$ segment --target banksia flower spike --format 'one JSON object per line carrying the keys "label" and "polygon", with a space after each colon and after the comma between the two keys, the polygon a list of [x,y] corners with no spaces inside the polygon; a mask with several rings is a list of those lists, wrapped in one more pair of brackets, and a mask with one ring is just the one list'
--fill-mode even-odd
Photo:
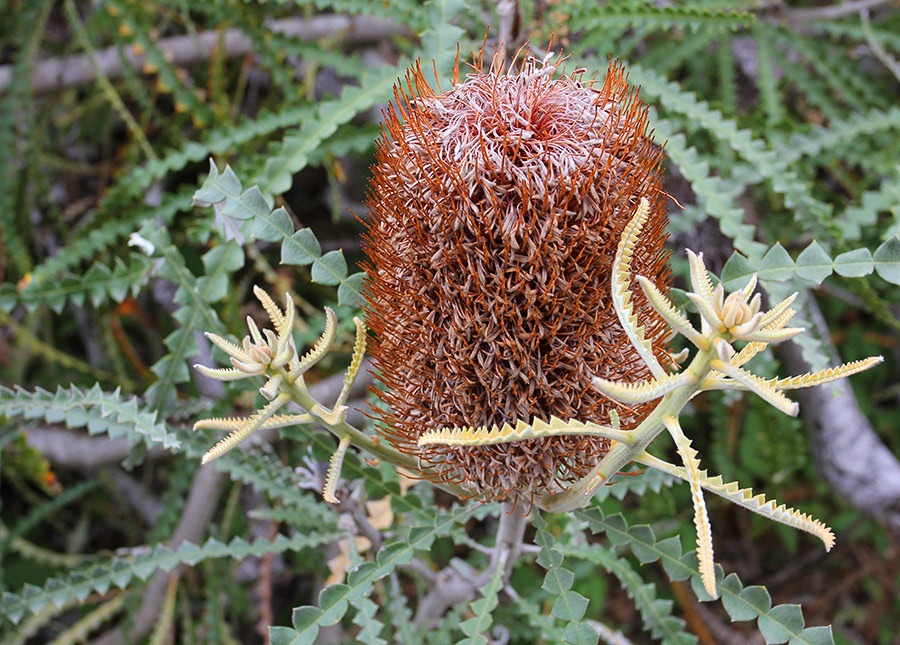
{"label": "banksia flower spike", "polygon": [[[525,498],[555,493],[590,473],[611,447],[610,437],[585,432],[474,446],[419,442],[425,434],[449,428],[496,428],[585,420],[629,430],[652,412],[655,402],[633,405],[616,403],[592,386],[593,379],[630,383],[654,376],[625,333],[615,311],[610,288],[611,267],[621,236],[642,198],[650,205],[640,242],[633,250],[632,269],[651,279],[658,292],[667,293],[670,275],[664,248],[666,219],[660,167],[663,154],[647,137],[647,110],[627,82],[622,66],[613,62],[599,91],[582,82],[581,72],[561,77],[559,67],[531,58],[506,70],[477,63],[468,78],[442,94],[432,89],[417,66],[395,91],[396,103],[386,114],[385,134],[379,143],[368,202],[371,212],[365,239],[368,307],[366,323],[376,336],[370,353],[384,386],[378,393],[387,408],[381,419],[386,439],[402,451],[417,456],[426,476],[440,483],[460,484],[479,499]],[[668,327],[639,290],[629,302],[657,364],[671,365],[667,349]]]}

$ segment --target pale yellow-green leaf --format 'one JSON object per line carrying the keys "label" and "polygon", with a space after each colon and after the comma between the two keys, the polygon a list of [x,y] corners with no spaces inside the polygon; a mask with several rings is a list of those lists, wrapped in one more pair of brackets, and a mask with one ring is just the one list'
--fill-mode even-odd
{"label": "pale yellow-green leaf", "polygon": [[693,374],[687,372],[678,374],[664,374],[660,377],[650,381],[631,383],[615,382],[595,377],[592,382],[595,388],[616,401],[629,404],[638,404],[648,402],[659,398],[681,387],[695,383],[697,379]]}
{"label": "pale yellow-green leaf", "polygon": [[742,385],[748,390],[761,397],[767,402],[783,412],[791,416],[796,416],[800,410],[797,403],[790,400],[766,381],[740,368],[715,358],[711,363],[712,368],[730,377]]}
{"label": "pale yellow-green leaf", "polygon": [[259,428],[283,406],[291,399],[287,393],[282,393],[254,415],[244,420],[244,424],[239,426],[229,435],[220,441],[203,455],[202,464],[207,463],[221,456],[233,448]]}
{"label": "pale yellow-green leaf", "polygon": [[649,202],[643,197],[634,215],[626,226],[619,243],[613,265],[611,280],[611,288],[614,307],[620,322],[630,342],[655,377],[663,376],[665,372],[653,354],[652,347],[644,335],[644,329],[639,325],[631,303],[631,261],[644,224],[649,216]]}
{"label": "pale yellow-green leaf", "polygon": [[691,447],[691,441],[684,435],[677,417],[665,415],[663,421],[674,441],[678,452],[682,460],[690,487],[694,511],[694,522],[697,532],[697,553],[702,582],[708,594],[714,598],[718,597],[715,581],[714,556],[711,529],[700,482],[700,463],[697,457],[697,451]]}

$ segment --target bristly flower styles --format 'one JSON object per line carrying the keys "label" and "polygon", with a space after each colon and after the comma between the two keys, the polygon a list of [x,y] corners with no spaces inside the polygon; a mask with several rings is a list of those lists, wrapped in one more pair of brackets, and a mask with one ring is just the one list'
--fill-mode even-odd
{"label": "bristly flower styles", "polygon": [[[582,82],[581,72],[559,77],[560,68],[532,58],[505,71],[495,65],[486,71],[479,61],[467,79],[443,94],[434,92],[418,67],[410,71],[386,117],[386,131],[379,143],[368,200],[371,213],[365,238],[368,310],[366,322],[375,334],[371,355],[385,388],[378,393],[387,407],[382,416],[384,436],[400,450],[417,455],[433,480],[461,484],[482,500],[554,493],[588,474],[610,448],[609,439],[595,436],[559,436],[486,446],[417,445],[421,434],[443,428],[513,424],[522,420],[580,419],[609,424],[614,409],[623,429],[631,429],[650,413],[656,403],[627,406],[616,403],[591,386],[594,378],[629,383],[648,379],[648,368],[624,333],[611,299],[610,276],[617,245],[642,197],[649,201],[650,213],[633,258],[634,272],[651,278],[660,292],[668,292],[670,274],[664,249],[666,218],[660,166],[663,154],[647,137],[647,109],[628,85],[622,66],[613,62],[599,91]],[[631,305],[658,360],[669,366],[667,326],[638,290]]]}

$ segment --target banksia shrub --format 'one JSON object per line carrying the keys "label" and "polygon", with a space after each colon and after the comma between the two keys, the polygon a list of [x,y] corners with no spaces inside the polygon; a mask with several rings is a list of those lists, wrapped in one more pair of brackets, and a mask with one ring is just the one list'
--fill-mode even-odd
{"label": "banksia shrub", "polygon": [[[623,382],[644,381],[649,371],[625,335],[612,305],[609,273],[622,232],[643,197],[650,202],[650,215],[633,260],[634,273],[652,277],[660,291],[668,292],[665,195],[661,187],[661,152],[647,137],[647,109],[627,82],[622,66],[613,62],[599,91],[584,83],[580,73],[559,77],[560,68],[530,59],[505,71],[476,64],[468,78],[443,94],[433,91],[418,68],[411,70],[386,115],[385,132],[379,143],[368,199],[370,211],[365,238],[368,310],[366,322],[375,335],[371,355],[384,387],[377,391],[385,406],[380,419],[386,439],[402,451],[417,455],[430,479],[463,485],[481,499],[501,499],[556,492],[587,474],[609,450],[609,439],[583,436],[558,436],[499,445],[418,447],[417,440],[426,431],[450,427],[489,426],[554,417],[608,423],[615,408],[623,428],[631,429],[650,413],[654,403],[628,407],[615,403],[590,385],[594,377]],[[633,309],[661,363],[669,364],[664,323],[637,290]]]}

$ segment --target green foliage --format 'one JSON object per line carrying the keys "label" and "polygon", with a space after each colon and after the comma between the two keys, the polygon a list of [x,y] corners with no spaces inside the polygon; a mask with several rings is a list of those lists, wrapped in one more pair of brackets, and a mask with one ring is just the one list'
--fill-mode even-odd
{"label": "green foliage", "polygon": [[[25,644],[84,639],[132,627],[154,572],[191,570],[174,584],[150,639],[183,642],[254,642],[257,619],[267,618],[272,643],[312,643],[329,624],[349,643],[484,643],[508,633],[511,642],[595,643],[612,600],[630,597],[643,625],[614,625],[636,641],[695,642],[665,581],[691,580],[698,598],[705,599],[695,554],[682,552],[680,535],[692,536],[685,489],[660,470],[614,477],[584,512],[532,515],[537,549],[525,552],[506,570],[495,565],[498,506],[457,504],[425,482],[408,490],[390,462],[348,449],[338,483],[339,507],[321,502],[325,460],[335,451],[334,439],[310,423],[268,431],[248,450],[230,452],[208,466],[232,481],[229,501],[197,488],[201,457],[220,435],[187,429],[199,417],[243,414],[261,406],[252,388],[229,385],[213,397],[191,366],[211,353],[202,332],[228,336],[262,313],[246,294],[259,284],[278,301],[289,291],[298,307],[297,343],[310,341],[324,325],[323,307],[341,305],[333,351],[304,376],[310,388],[327,385],[353,352],[351,312],[362,307],[363,277],[355,216],[360,216],[379,112],[414,60],[447,90],[458,51],[462,74],[487,33],[486,62],[501,24],[495,8],[466,0],[384,1],[104,0],[92,3],[11,2],[0,27],[0,483],[0,641]],[[520,3],[512,39],[542,54],[552,33],[572,57],[563,66],[603,73],[607,54],[623,59],[651,110],[652,137],[667,150],[667,190],[685,209],[670,212],[675,284],[684,286],[680,246],[701,249],[729,289],[758,273],[773,301],[800,289],[799,308],[813,289],[847,354],[885,353],[890,360],[867,379],[859,400],[890,435],[892,417],[887,405],[898,368],[890,359],[900,273],[900,171],[893,142],[900,126],[895,77],[871,52],[900,53],[900,14],[875,7],[867,18],[797,18],[802,3],[775,8],[715,0]],[[843,508],[817,484],[810,445],[800,427],[728,392],[723,399],[698,399],[684,430],[723,473],[812,505]],[[833,593],[745,585],[736,574],[717,569],[723,609],[733,621],[752,621],[767,642],[830,643],[863,632],[864,602],[879,603],[879,644],[892,642],[900,606],[878,577]],[[26,439],[49,426],[66,429],[78,441],[127,440],[131,453],[123,465],[102,461],[86,472],[43,456]],[[418,612],[436,583],[453,571],[473,572],[484,585],[429,624]],[[188,544],[164,546],[184,522],[191,496],[206,494],[213,519]],[[849,552],[873,560],[885,533],[844,508],[840,521],[855,526]],[[827,558],[797,574],[827,580],[856,565]],[[823,343],[807,337],[799,342],[816,367],[830,367]],[[762,557],[791,550],[792,538],[768,531]],[[216,34],[216,45],[196,56],[175,50]],[[238,579],[232,561],[251,557],[252,584]],[[320,28],[315,38],[279,30],[284,23]],[[130,480],[140,502],[123,512],[124,488]],[[742,544],[743,525],[715,538]],[[735,546],[727,559],[729,570],[746,566]],[[765,356],[762,371],[772,377],[777,357]],[[805,616],[794,601],[816,595]],[[48,76],[45,65],[56,61],[67,73]],[[322,587],[316,581],[345,573],[344,581]],[[350,551],[346,562],[329,564],[340,548]],[[347,18],[357,22],[333,31],[327,25]],[[374,443],[370,419],[358,431]],[[94,72],[70,86],[69,73]],[[234,56],[236,37],[251,45]],[[351,393],[350,413],[363,404]]]}
{"label": "green foliage", "polygon": [[726,289],[732,290],[742,287],[753,273],[757,273],[760,280],[771,282],[787,282],[798,279],[819,285],[833,273],[850,278],[864,277],[875,272],[883,279],[891,284],[900,285],[900,237],[895,236],[880,245],[873,253],[867,248],[861,248],[841,253],[834,258],[815,240],[799,253],[794,261],[781,244],[777,243],[765,252],[762,258],[756,263],[737,253],[733,254],[726,263],[721,276]]}
{"label": "green foliage", "polygon": [[[723,605],[733,621],[757,620],[761,632],[767,643],[781,643],[787,641],[815,645],[834,644],[831,627],[806,627],[802,613],[798,605],[785,604],[772,606],[771,597],[764,587],[745,587],[736,574],[732,573],[718,583]],[[593,533],[605,533],[611,542],[618,547],[627,546],[642,565],[660,561],[669,578],[674,581],[690,580],[695,592],[700,600],[709,600],[709,596],[703,591],[695,552],[682,553],[680,537],[674,537],[658,540],[650,526],[646,525],[630,526],[621,515],[606,516],[597,508],[576,512],[576,516],[587,524]],[[722,577],[721,567],[717,567],[717,579]]]}
{"label": "green foliage", "polygon": [[134,442],[145,442],[159,444],[166,448],[177,449],[181,440],[159,421],[156,413],[143,410],[139,405],[137,397],[122,398],[118,392],[107,393],[102,391],[98,384],[89,390],[83,390],[73,386],[67,389],[59,388],[53,393],[40,389],[30,392],[18,387],[14,389],[0,387],[0,414],[9,417],[21,417],[26,420],[41,419],[51,423],[63,423],[70,428],[86,428],[90,434],[104,433],[114,438],[125,437]]}
{"label": "green foliage", "polygon": [[269,630],[270,640],[273,645],[299,645],[303,643],[315,643],[320,627],[336,624],[349,609],[350,604],[366,596],[373,583],[383,578],[396,568],[409,562],[417,551],[429,549],[437,535],[446,534],[453,525],[465,521],[474,510],[471,506],[459,506],[450,511],[434,514],[430,523],[414,523],[404,534],[382,548],[374,562],[366,562],[349,573],[347,583],[326,587],[319,595],[317,605],[294,608],[292,620],[293,628],[273,627]]}
{"label": "green foliage", "polygon": [[216,206],[218,224],[226,239],[242,241],[247,233],[245,223],[251,223],[250,230],[256,239],[281,243],[281,263],[302,266],[311,265],[312,281],[324,285],[338,285],[338,303],[352,306],[363,300],[359,292],[362,281],[363,273],[348,274],[348,266],[340,249],[322,254],[321,245],[310,227],[295,231],[292,219],[284,208],[272,209],[269,198],[255,186],[243,191],[240,180],[228,166],[221,174],[211,160],[209,176],[194,196],[196,204]]}
{"label": "green foliage", "polygon": [[73,572],[64,578],[51,578],[41,587],[30,585],[24,587],[21,595],[6,593],[2,595],[3,618],[18,623],[26,613],[37,613],[50,605],[60,609],[73,601],[85,602],[92,594],[104,594],[112,587],[125,588],[135,579],[146,581],[156,570],[169,571],[180,564],[194,564],[210,558],[230,557],[240,559],[255,555],[313,548],[337,539],[336,533],[313,534],[290,537],[281,535],[272,540],[257,540],[252,543],[237,537],[227,544],[212,538],[200,546],[187,542],[174,549],[159,544],[149,552],[136,552],[130,556],[114,558]]}

